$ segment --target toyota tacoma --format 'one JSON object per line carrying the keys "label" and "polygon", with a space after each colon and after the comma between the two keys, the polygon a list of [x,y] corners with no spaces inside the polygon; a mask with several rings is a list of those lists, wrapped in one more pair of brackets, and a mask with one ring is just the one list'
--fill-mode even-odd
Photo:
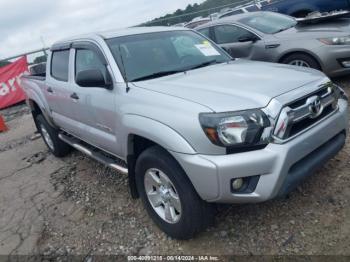
{"label": "toyota tacoma", "polygon": [[212,223],[214,215],[214,203],[256,203],[284,196],[293,190],[298,184],[340,151],[345,143],[348,126],[348,99],[343,90],[319,71],[287,65],[233,59],[212,41],[191,29],[151,27],[147,28],[134,28],[79,36],[57,42],[51,47],[46,70],[23,77],[22,82],[35,123],[50,151],[57,157],[66,156],[73,147],[117,171],[128,176],[130,191],[134,198],[141,198],[147,211],[157,225],[170,236],[179,239],[189,239]]}

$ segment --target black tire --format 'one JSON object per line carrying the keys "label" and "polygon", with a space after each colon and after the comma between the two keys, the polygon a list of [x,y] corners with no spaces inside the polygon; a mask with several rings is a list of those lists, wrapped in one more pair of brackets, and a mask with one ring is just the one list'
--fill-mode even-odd
{"label": "black tire", "polygon": [[[136,164],[136,180],[137,188],[146,210],[157,226],[168,235],[172,238],[186,240],[191,238],[213,223],[214,218],[213,205],[202,200],[197,193],[184,171],[173,157],[165,150],[158,146],[154,146],[145,150],[138,158]],[[176,190],[181,203],[181,215],[179,219],[176,223],[169,223],[158,215],[149,201],[146,193],[144,180],[147,170],[157,168],[166,174],[174,186]]]}
{"label": "black tire", "polygon": [[[72,149],[71,147],[60,139],[59,140],[58,134],[59,134],[58,130],[52,127],[40,113],[36,118],[36,124],[40,132],[45,143],[49,149],[52,153],[54,155],[57,157],[63,157],[67,155]],[[52,143],[52,146],[50,146],[48,141],[46,140],[44,136],[45,131],[46,129],[47,133],[51,139]]]}
{"label": "black tire", "polygon": [[294,61],[302,61],[308,64],[310,68],[316,69],[321,71],[322,69],[320,65],[316,59],[311,56],[307,54],[299,53],[294,53],[296,54],[292,54],[284,58],[281,62],[281,63],[286,64],[290,64]]}

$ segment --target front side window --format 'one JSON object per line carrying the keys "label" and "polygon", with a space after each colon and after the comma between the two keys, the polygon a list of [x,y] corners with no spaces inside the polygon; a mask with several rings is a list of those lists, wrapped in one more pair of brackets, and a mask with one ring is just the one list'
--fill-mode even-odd
{"label": "front side window", "polygon": [[252,33],[245,29],[232,25],[221,25],[214,27],[214,28],[216,43],[218,44],[222,44],[235,43],[239,42],[241,38],[246,37],[254,36]]}
{"label": "front side window", "polygon": [[183,31],[172,31],[134,35],[114,38],[106,40],[119,67],[124,69],[124,74],[127,81],[139,81],[163,76],[168,74],[190,70],[200,67],[208,66],[217,63],[222,63],[230,60],[231,58],[215,45],[211,43],[205,38],[199,34],[188,30]]}
{"label": "front side window", "polygon": [[56,79],[60,81],[64,81],[66,82],[68,81],[69,59],[69,55],[70,51],[69,50],[66,50],[62,51],[55,51],[52,53],[51,68],[51,76]]}
{"label": "front side window", "polygon": [[75,69],[75,78],[79,72],[87,70],[100,70],[106,79],[107,69],[105,65],[102,61],[98,54],[94,51],[89,49],[78,49],[76,50]]}

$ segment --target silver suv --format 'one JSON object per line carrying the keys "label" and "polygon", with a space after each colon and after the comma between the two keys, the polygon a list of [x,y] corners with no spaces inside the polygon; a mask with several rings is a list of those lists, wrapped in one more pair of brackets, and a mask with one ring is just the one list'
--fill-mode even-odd
{"label": "silver suv", "polygon": [[344,146],[348,125],[348,102],[344,92],[322,73],[315,70],[283,65],[233,59],[213,42],[194,31],[182,28],[133,28],[125,30],[86,35],[61,41],[53,45],[48,60],[46,73],[23,77],[23,84],[36,125],[49,149],[56,157],[66,156],[73,147],[121,173],[128,174],[132,196],[136,198],[140,196],[149,214],[161,229],[174,238],[189,239],[213,222],[213,203],[245,203],[260,202],[286,195],[315,170],[336,154]]}

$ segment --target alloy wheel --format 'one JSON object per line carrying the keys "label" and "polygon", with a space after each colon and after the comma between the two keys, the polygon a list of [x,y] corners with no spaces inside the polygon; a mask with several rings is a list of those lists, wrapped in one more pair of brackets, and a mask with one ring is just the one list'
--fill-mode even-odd
{"label": "alloy wheel", "polygon": [[147,197],[153,209],[158,215],[162,219],[167,222],[173,224],[177,223],[180,219],[182,210],[180,198],[174,185],[166,174],[160,170],[155,168],[153,168],[146,171],[144,179],[144,184]]}
{"label": "alloy wheel", "polygon": [[47,144],[49,148],[53,151],[54,151],[54,145],[49,133],[48,132],[46,128],[45,129],[44,125],[41,125],[40,128],[43,138]]}
{"label": "alloy wheel", "polygon": [[302,67],[305,67],[309,68],[311,67],[306,61],[302,60],[293,60],[288,63],[291,65]]}

